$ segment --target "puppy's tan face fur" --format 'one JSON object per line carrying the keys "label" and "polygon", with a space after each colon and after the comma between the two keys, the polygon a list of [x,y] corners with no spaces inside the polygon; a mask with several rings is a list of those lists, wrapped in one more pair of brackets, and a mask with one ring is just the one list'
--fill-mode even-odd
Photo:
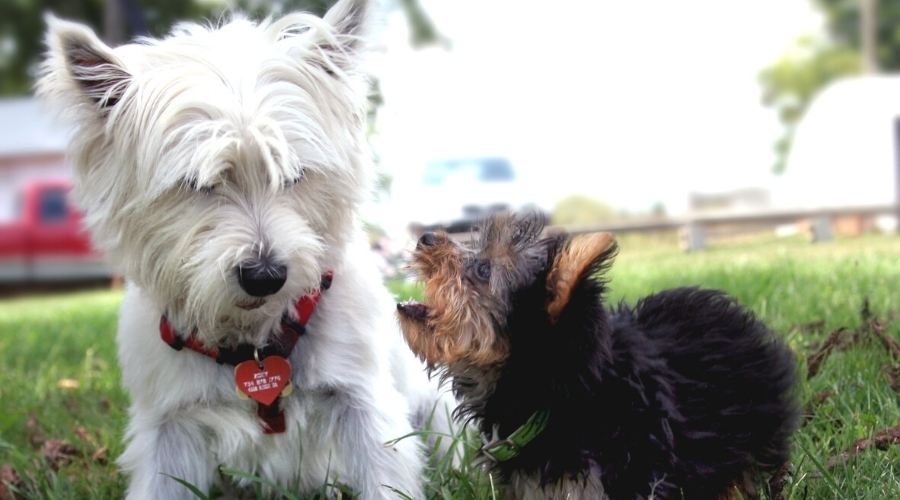
{"label": "puppy's tan face fur", "polygon": [[495,325],[502,322],[506,312],[504,301],[491,289],[490,262],[479,262],[475,252],[452,241],[446,233],[439,232],[423,237],[430,244],[419,243],[413,257],[412,267],[418,272],[419,280],[424,282],[424,300],[428,306],[410,301],[402,304],[398,308],[401,327],[412,350],[430,365],[453,362],[465,358],[476,364],[490,365],[502,362],[509,348],[507,338],[493,334]]}
{"label": "puppy's tan face fur", "polygon": [[[549,320],[554,321],[568,300],[570,288],[585,271],[592,260],[614,243],[614,238],[606,232],[570,238],[541,238],[542,224],[536,218],[519,218],[509,215],[491,217],[481,228],[478,240],[467,246],[456,243],[445,232],[429,233],[421,238],[413,255],[412,267],[424,285],[424,305],[411,300],[398,305],[398,317],[407,342],[416,354],[431,365],[446,364],[464,360],[473,365],[485,367],[501,364],[509,355],[511,339],[506,325],[514,293],[534,283],[537,278],[547,277],[546,300],[546,312]],[[550,255],[559,243],[565,243],[554,256]]]}

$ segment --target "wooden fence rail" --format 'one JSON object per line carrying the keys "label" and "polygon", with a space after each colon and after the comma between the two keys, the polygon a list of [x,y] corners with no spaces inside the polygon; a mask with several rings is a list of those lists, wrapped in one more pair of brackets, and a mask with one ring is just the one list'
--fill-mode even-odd
{"label": "wooden fence rail", "polygon": [[900,208],[896,205],[875,205],[867,206],[807,209],[769,209],[750,212],[698,213],[680,216],[646,220],[622,221],[584,226],[567,226],[562,228],[573,234],[601,231],[607,231],[616,233],[643,232],[678,229],[684,250],[697,250],[703,248],[711,227],[726,225],[777,225],[805,220],[809,222],[810,237],[811,241],[824,241],[832,238],[831,228],[833,219],[846,216],[859,216],[868,217],[882,215],[898,215]]}

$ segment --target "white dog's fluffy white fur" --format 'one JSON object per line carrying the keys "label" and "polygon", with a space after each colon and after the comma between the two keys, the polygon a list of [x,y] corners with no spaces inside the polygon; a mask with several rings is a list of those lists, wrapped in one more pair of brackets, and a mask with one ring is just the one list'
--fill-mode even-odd
{"label": "white dog's fluffy white fur", "polygon": [[[373,173],[365,136],[367,81],[358,69],[368,8],[363,1],[342,0],[322,19],[306,14],[291,14],[274,21],[254,22],[238,17],[216,28],[183,23],[166,38],[108,48],[87,27],[51,18],[47,41],[50,50],[37,90],[76,125],[71,147],[78,205],[84,210],[94,241],[128,283],[117,336],[124,383],[132,397],[127,448],[118,461],[130,477],[128,499],[192,498],[189,490],[168,476],[182,479],[205,491],[221,482],[218,466],[242,470],[283,486],[309,492],[335,480],[361,493],[363,499],[395,497],[387,486],[421,499],[423,450],[417,437],[385,445],[421,426],[442,396],[402,341],[393,318],[394,303],[373,266],[358,221],[360,205],[369,193]],[[318,287],[322,274],[333,270],[333,286],[326,291],[292,354],[294,393],[280,401],[288,422],[284,434],[264,435],[256,403],[235,397],[234,368],[190,350],[176,351],[159,338],[160,317],[164,314],[178,332],[192,332],[208,346],[265,345],[280,329],[280,319],[302,295]],[[273,294],[248,294],[239,279],[241,267],[283,270],[284,282]],[[445,409],[434,412],[437,428],[447,429]]]}

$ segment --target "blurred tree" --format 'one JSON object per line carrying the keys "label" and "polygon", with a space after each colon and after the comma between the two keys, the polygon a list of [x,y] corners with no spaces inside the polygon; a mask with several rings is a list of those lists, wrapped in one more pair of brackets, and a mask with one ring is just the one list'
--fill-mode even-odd
{"label": "blurred tree", "polygon": [[607,221],[615,219],[617,216],[616,210],[610,205],[604,202],[586,195],[580,194],[575,194],[566,197],[557,202],[553,208],[551,224],[556,225],[584,225]]}
{"label": "blurred tree", "polygon": [[404,12],[407,22],[410,28],[410,36],[409,43],[414,48],[422,48],[429,45],[440,44],[449,48],[449,40],[438,32],[434,24],[422,7],[419,0],[397,0]]}
{"label": "blurred tree", "polygon": [[[163,36],[177,20],[217,19],[227,5],[260,17],[297,10],[306,10],[322,15],[337,0],[71,0],[0,0],[0,95],[23,95],[30,91],[44,50],[43,34],[46,27],[42,17],[45,12],[50,12],[59,17],[85,23],[104,36],[109,44],[115,45],[139,35]],[[425,13],[418,0],[395,0],[403,10],[410,27],[411,36],[410,43],[415,47],[444,42],[431,20]]]}
{"label": "blurred tree", "polygon": [[828,31],[838,44],[850,47],[857,51],[861,50],[865,37],[861,32],[864,25],[862,18],[866,6],[873,10],[874,24],[871,28],[876,43],[874,57],[878,68],[888,71],[900,70],[900,3],[893,0],[815,0],[816,4],[825,12]]}
{"label": "blurred tree", "polygon": [[[828,84],[842,77],[861,74],[866,67],[863,51],[863,20],[864,7],[875,9],[875,0],[810,0],[824,14],[826,22],[826,33],[822,35],[806,35],[798,38],[790,49],[760,73],[764,104],[775,109],[784,128],[784,133],[773,146],[777,156],[773,171],[780,174],[785,170],[795,128],[815,95]],[[874,22],[869,33],[874,42],[872,58],[875,67],[889,71],[900,70],[900,1],[882,1],[877,4],[877,15],[873,15]]]}
{"label": "blurred tree", "polygon": [[[213,17],[222,7],[209,2],[202,2],[178,0],[108,0],[117,4],[108,5],[107,0],[19,0],[15,1],[0,1],[0,95],[16,95],[27,94],[31,88],[44,51],[43,36],[46,26],[43,19],[44,13],[52,13],[58,17],[85,23],[104,36],[111,45],[138,35],[150,34],[155,36],[164,35],[177,20]],[[110,17],[110,7],[114,7],[115,16]],[[110,27],[110,21],[119,25]]]}
{"label": "blurred tree", "polygon": [[53,12],[58,16],[80,21],[95,26],[101,26],[104,14],[104,0],[22,0],[20,1],[0,1],[0,94],[5,95],[27,93],[31,87],[37,64],[44,49],[42,39],[45,25],[41,15],[46,11]]}

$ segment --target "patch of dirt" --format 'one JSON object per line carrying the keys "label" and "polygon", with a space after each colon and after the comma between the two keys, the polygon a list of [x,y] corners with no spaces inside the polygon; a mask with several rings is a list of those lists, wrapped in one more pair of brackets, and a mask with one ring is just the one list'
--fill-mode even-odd
{"label": "patch of dirt", "polygon": [[21,477],[15,469],[10,464],[3,464],[0,468],[0,500],[18,500],[26,498],[14,492],[14,489],[20,489],[25,485]]}
{"label": "patch of dirt", "polygon": [[34,412],[30,412],[25,428],[28,435],[28,438],[31,444],[37,447],[43,444],[44,440],[44,436],[41,429],[35,413]]}
{"label": "patch of dirt", "polygon": [[825,466],[830,470],[840,465],[847,463],[849,459],[856,456],[870,447],[874,446],[877,450],[886,451],[891,445],[900,444],[900,425],[887,428],[878,432],[871,438],[866,438],[858,440],[839,454],[828,459]]}
{"label": "patch of dirt", "polygon": [[846,327],[841,327],[832,331],[826,340],[813,355],[808,358],[808,362],[807,379],[811,379],[817,375],[823,362],[827,359],[833,349],[842,345],[841,335],[848,330]]}
{"label": "patch of dirt", "polygon": [[83,456],[82,452],[72,445],[63,440],[57,439],[50,439],[45,442],[43,446],[43,457],[48,464],[54,471],[58,471],[61,467],[70,463],[73,458],[79,458]]}
{"label": "patch of dirt", "polygon": [[896,392],[900,393],[900,364],[895,365],[884,365],[882,369],[885,373],[889,383],[890,387]]}
{"label": "patch of dirt", "polygon": [[[822,364],[835,349],[846,349],[860,343],[878,340],[891,354],[894,359],[900,361],[900,343],[885,331],[886,322],[880,320],[871,312],[869,299],[865,296],[860,313],[862,321],[861,327],[851,330],[847,327],[841,327],[834,330],[830,333],[825,342],[818,346],[815,352],[807,358],[807,380],[815,377],[820,371]],[[825,322],[820,320],[800,325],[795,325],[791,329],[800,329],[807,325],[821,326]],[[888,315],[888,322],[898,318],[898,313],[893,312]]]}
{"label": "patch of dirt", "polygon": [[[807,379],[810,379],[818,374],[823,363],[835,349],[845,349],[861,343],[883,346],[891,355],[895,361],[900,361],[900,343],[885,331],[886,322],[892,321],[900,317],[895,311],[887,315],[887,321],[880,320],[872,313],[868,297],[865,297],[860,313],[862,322],[860,327],[852,330],[846,327],[841,327],[832,331],[827,338],[808,359]],[[891,446],[900,444],[900,425],[877,431],[873,437],[858,440],[838,454],[829,458],[826,462],[827,469],[831,470],[840,465],[846,464],[850,459],[872,447],[883,451],[888,450]],[[900,394],[900,364],[889,364],[882,367],[892,389]],[[806,408],[807,419],[811,418],[816,408],[833,395],[833,391],[822,391],[813,395]],[[822,477],[819,472],[811,477]],[[814,325],[819,323],[814,321],[808,325]],[[772,498],[780,498],[773,495]]]}
{"label": "patch of dirt", "polygon": [[805,419],[804,424],[809,422],[815,416],[816,408],[823,404],[826,401],[834,395],[834,391],[828,390],[823,390],[813,395],[804,410],[804,415]]}
{"label": "patch of dirt", "polygon": [[889,350],[895,360],[900,360],[900,343],[884,331],[885,324],[877,320],[873,320],[871,324],[873,334],[881,341],[885,348]]}
{"label": "patch of dirt", "polygon": [[793,332],[806,333],[820,331],[825,325],[825,320],[817,320],[815,321],[792,325],[789,330]]}
{"label": "patch of dirt", "polygon": [[785,462],[768,481],[769,497],[772,500],[786,500],[784,489],[786,485],[792,482],[793,465],[789,462]]}
{"label": "patch of dirt", "polygon": [[[40,467],[42,463],[57,473],[62,468],[74,462],[82,463],[86,470],[90,466],[89,462],[105,465],[109,463],[109,449],[105,446],[101,446],[97,439],[84,427],[78,427],[73,430],[80,444],[73,444],[63,439],[46,439],[36,414],[30,412],[25,427],[29,442],[35,447],[35,466]],[[23,478],[21,474],[11,463],[0,464],[0,500],[19,500],[25,498],[14,490],[26,490],[32,473],[27,470],[23,472],[28,476]]]}

